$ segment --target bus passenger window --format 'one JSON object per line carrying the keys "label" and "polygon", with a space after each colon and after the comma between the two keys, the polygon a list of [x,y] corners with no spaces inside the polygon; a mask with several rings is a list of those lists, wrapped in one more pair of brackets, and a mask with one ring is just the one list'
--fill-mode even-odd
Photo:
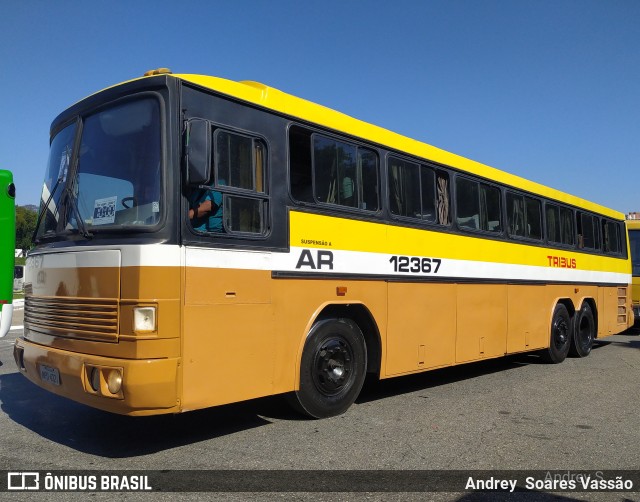
{"label": "bus passenger window", "polygon": [[550,242],[557,243],[561,242],[560,234],[559,215],[559,207],[551,204],[547,204],[545,209],[546,215],[547,237]]}
{"label": "bus passenger window", "polygon": [[524,196],[514,194],[509,192],[507,195],[507,215],[508,231],[510,236],[525,237],[525,211]]}
{"label": "bus passenger window", "polygon": [[487,185],[480,184],[480,194],[482,223],[482,229],[494,232],[501,232],[502,230],[501,226],[500,191],[498,188]]}
{"label": "bus passenger window", "polygon": [[377,211],[379,207],[378,155],[373,151],[362,148],[358,148],[358,173],[361,178],[359,185],[362,191],[359,206],[362,209],[373,211]]}
{"label": "bus passenger window", "polygon": [[425,166],[421,166],[420,172],[421,184],[421,198],[422,206],[421,213],[422,219],[431,222],[436,222],[436,179],[435,172],[431,169]]}
{"label": "bus passenger window", "polygon": [[616,222],[603,220],[602,227],[603,225],[603,236],[604,252],[612,254],[618,254],[622,253],[622,248],[620,236],[620,226]]}
{"label": "bus passenger window", "polygon": [[421,216],[420,183],[419,176],[420,176],[418,164],[395,158],[390,158],[388,174],[390,207],[391,212],[396,215],[416,218]]}
{"label": "bus passenger window", "polygon": [[566,245],[574,245],[575,241],[575,235],[573,223],[573,211],[568,208],[559,206],[552,204],[546,204],[546,215],[548,239],[551,242]]}
{"label": "bus passenger window", "polygon": [[588,214],[578,212],[576,219],[578,238],[578,247],[586,249],[599,249],[600,247],[598,218]]}
{"label": "bus passenger window", "polygon": [[378,165],[376,152],[317,134],[313,134],[313,165],[315,200],[320,203],[325,203],[374,211],[379,208],[378,195]]}
{"label": "bus passenger window", "polygon": [[525,232],[527,237],[532,239],[541,240],[542,238],[542,214],[541,203],[539,200],[528,197],[525,197],[526,221]]}
{"label": "bus passenger window", "polygon": [[316,201],[353,207],[357,205],[357,196],[358,188],[356,174],[356,150],[355,146],[318,135],[314,135],[313,150],[313,163],[315,183]]}
{"label": "bus passenger window", "polygon": [[478,183],[464,178],[458,178],[456,181],[456,222],[460,228],[476,230],[480,228],[480,200],[478,188]]}
{"label": "bus passenger window", "polygon": [[560,226],[562,243],[568,245],[574,245],[575,241],[574,237],[575,235],[573,223],[574,219],[572,210],[561,206],[560,211]]}
{"label": "bus passenger window", "polygon": [[500,191],[498,188],[471,180],[460,177],[456,181],[456,200],[457,222],[459,227],[465,229],[490,231],[491,232],[502,232],[501,221]]}
{"label": "bus passenger window", "polygon": [[507,201],[507,222],[509,235],[513,237],[524,237],[537,240],[542,240],[541,209],[541,205],[540,201],[535,199],[511,192],[507,192],[506,203]]}

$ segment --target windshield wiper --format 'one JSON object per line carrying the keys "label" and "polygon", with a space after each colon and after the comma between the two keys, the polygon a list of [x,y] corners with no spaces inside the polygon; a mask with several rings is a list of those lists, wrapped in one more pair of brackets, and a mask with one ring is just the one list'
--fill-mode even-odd
{"label": "windshield wiper", "polygon": [[60,184],[63,180],[63,176],[59,176],[46,202],[43,206],[38,216],[35,227],[32,237],[32,242],[37,243],[40,241],[37,237],[37,234],[44,215],[48,209],[49,205],[55,194]]}
{"label": "windshield wiper", "polygon": [[[70,203],[72,209],[76,219],[77,225],[77,231],[83,236],[88,239],[93,237],[93,233],[89,232],[84,221],[81,217],[77,204],[77,200],[74,196],[69,186],[67,186],[64,191],[62,195],[62,200],[64,200],[64,207],[68,203]],[[66,194],[66,199],[63,198]]]}

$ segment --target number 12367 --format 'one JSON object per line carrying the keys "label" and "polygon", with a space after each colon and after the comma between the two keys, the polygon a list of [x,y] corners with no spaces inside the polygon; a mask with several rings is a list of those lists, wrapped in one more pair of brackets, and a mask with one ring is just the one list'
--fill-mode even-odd
{"label": "number 12367", "polygon": [[388,260],[393,266],[393,272],[408,273],[437,274],[441,264],[441,259],[437,258],[419,257],[415,257],[394,255]]}

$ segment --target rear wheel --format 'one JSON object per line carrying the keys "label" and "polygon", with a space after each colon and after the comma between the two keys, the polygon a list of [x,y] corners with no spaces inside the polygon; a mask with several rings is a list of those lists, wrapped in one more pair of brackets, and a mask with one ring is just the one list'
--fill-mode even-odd
{"label": "rear wheel", "polygon": [[576,325],[573,334],[570,352],[571,356],[584,357],[589,355],[591,351],[596,333],[596,329],[595,322],[591,307],[588,303],[584,303],[576,317]]}
{"label": "rear wheel", "polygon": [[542,354],[546,361],[552,363],[560,363],[565,359],[569,351],[571,343],[572,325],[571,318],[566,307],[562,304],[556,304],[552,318],[550,340],[549,348]]}
{"label": "rear wheel", "polygon": [[317,322],[310,331],[302,354],[299,390],[294,393],[293,405],[304,413],[316,419],[338,415],[345,412],[356,399],[362,387],[366,372],[366,349],[363,335],[357,325],[350,319],[330,319]]}

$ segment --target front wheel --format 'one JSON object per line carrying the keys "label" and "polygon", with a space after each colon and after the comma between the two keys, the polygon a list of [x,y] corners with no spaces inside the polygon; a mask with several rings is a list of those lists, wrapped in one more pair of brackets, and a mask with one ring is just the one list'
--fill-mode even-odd
{"label": "front wheel", "polygon": [[576,317],[576,324],[571,344],[570,355],[578,357],[585,357],[589,355],[593,346],[596,330],[595,322],[592,310],[588,303],[584,303]]}
{"label": "front wheel", "polygon": [[564,305],[560,303],[556,305],[552,318],[550,338],[550,344],[548,350],[543,353],[543,356],[546,361],[552,363],[559,363],[565,360],[570,348],[572,335],[572,321],[567,309]]}
{"label": "front wheel", "polygon": [[323,418],[343,414],[356,399],[362,387],[366,373],[367,357],[365,342],[361,330],[352,320],[340,318],[320,321],[313,326],[306,341],[301,360],[299,390],[295,392],[294,403],[299,410],[313,418]]}

